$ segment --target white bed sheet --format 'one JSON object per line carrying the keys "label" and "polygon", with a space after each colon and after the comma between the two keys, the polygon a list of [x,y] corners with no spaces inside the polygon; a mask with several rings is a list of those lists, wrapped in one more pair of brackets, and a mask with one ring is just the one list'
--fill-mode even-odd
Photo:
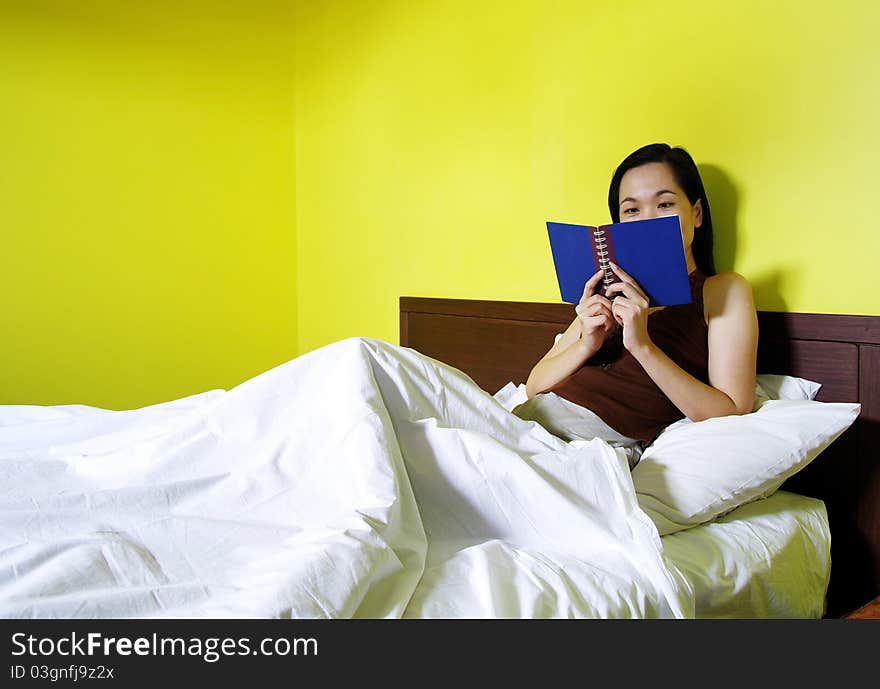
{"label": "white bed sheet", "polygon": [[785,491],[778,491],[768,498],[744,505],[715,521],[662,537],[665,555],[692,585],[695,601],[695,617],[700,618],[819,618],[823,616],[831,565],[829,524],[825,504],[820,500]]}
{"label": "white bed sheet", "polygon": [[352,337],[303,355],[236,386],[150,407],[118,412],[76,405],[54,407],[0,406],[0,616],[7,617],[555,617],[693,617],[692,594],[686,581],[663,557],[660,535],[637,501],[625,455],[599,440],[569,445],[534,422],[519,419],[457,370],[411,350],[378,340]]}
{"label": "white bed sheet", "polygon": [[299,357],[227,391],[217,390],[140,409],[119,412],[80,405],[0,407],[0,617],[654,617],[819,616],[828,574],[827,519],[821,502],[784,494],[740,508],[717,522],[662,538],[638,504],[625,456],[601,441],[566,443],[533,422],[517,418],[460,372],[408,349],[377,340],[351,338]]}

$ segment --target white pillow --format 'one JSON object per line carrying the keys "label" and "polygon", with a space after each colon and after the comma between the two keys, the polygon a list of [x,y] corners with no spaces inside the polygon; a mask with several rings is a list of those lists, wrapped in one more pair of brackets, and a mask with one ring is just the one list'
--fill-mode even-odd
{"label": "white pillow", "polygon": [[500,403],[507,411],[511,411],[519,405],[527,401],[528,398],[525,384],[521,384],[517,385],[510,381],[493,395],[494,399]]}
{"label": "white pillow", "polygon": [[792,376],[771,374],[759,374],[756,378],[755,403],[755,410],[759,408],[761,404],[769,399],[814,400],[821,387],[820,383]]}
{"label": "white pillow", "polygon": [[712,418],[700,422],[676,423],[666,428],[644,452],[632,475],[640,506],[654,522],[662,536],[709,521],[743,504],[771,494],[787,479],[809,463],[855,421],[862,407],[854,403],[825,403],[812,400],[767,400],[756,411],[749,414]]}

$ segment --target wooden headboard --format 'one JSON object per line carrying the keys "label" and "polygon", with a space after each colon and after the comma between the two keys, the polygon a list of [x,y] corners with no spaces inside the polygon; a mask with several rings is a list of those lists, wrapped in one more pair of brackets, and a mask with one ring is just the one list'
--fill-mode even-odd
{"label": "wooden headboard", "polygon": [[[862,316],[759,312],[758,373],[788,374],[823,383],[817,399],[828,402],[858,402],[863,406],[856,422],[804,470],[787,481],[783,489],[822,499],[827,506],[832,535],[832,569],[826,616],[835,617],[856,608],[880,593],[880,316]],[[508,382],[524,383],[533,365],[549,350],[556,334],[564,331],[574,317],[571,304],[400,297],[400,344],[460,369],[491,395]]]}

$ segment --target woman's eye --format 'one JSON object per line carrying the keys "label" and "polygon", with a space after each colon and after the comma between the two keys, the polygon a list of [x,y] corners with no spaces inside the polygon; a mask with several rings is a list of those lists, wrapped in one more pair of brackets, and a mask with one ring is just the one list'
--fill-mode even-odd
{"label": "woman's eye", "polygon": [[624,209],[623,213],[626,214],[631,214],[631,212],[635,212],[638,210],[637,209],[633,207],[629,207],[631,208]]}
{"label": "woman's eye", "polygon": [[675,204],[672,202],[661,202],[659,205],[660,208],[665,208],[670,207]]}

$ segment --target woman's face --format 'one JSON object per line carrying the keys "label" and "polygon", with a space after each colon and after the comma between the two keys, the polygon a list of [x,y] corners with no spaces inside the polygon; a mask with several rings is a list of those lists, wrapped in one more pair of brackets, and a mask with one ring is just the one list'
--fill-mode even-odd
{"label": "woman's face", "polygon": [[691,205],[684,191],[680,188],[670,167],[664,163],[649,163],[628,170],[622,178],[619,193],[621,222],[671,215],[679,215],[684,248],[689,271],[695,267],[691,247],[693,242],[695,229],[702,225],[702,209],[700,200]]}

